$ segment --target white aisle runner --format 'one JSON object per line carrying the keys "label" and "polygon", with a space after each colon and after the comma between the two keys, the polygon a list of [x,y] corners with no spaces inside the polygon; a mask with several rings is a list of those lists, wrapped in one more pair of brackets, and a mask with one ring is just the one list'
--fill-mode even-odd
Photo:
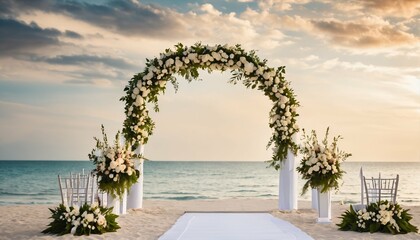
{"label": "white aisle runner", "polygon": [[172,228],[159,238],[159,240],[281,240],[279,239],[290,240],[298,239],[301,240],[311,240],[312,238],[304,232],[290,223],[275,217],[268,213],[186,213],[179,218]]}

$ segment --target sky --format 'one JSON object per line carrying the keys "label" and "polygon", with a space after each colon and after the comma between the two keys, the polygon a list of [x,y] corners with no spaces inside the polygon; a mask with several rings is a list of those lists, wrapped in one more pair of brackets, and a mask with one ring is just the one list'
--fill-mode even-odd
{"label": "sky", "polygon": [[[286,66],[286,79],[290,82],[300,103],[298,125],[307,130],[315,129],[320,137],[329,125],[332,135],[341,135],[340,148],[353,154],[347,161],[420,161],[420,0],[223,0],[201,1],[148,0],[83,1],[37,0],[0,0],[0,160],[86,160],[88,154],[95,145],[94,136],[100,137],[100,125],[104,124],[109,136],[113,137],[122,126],[124,119],[123,103],[118,100],[124,95],[123,89],[131,77],[144,69],[146,58],[152,58],[178,43],[189,45],[199,42],[206,44],[241,44],[247,51],[256,50],[259,57],[267,60],[270,67]],[[189,83],[179,76],[180,88],[177,94],[169,85],[165,95],[160,96],[160,112],[150,114],[156,123],[156,129],[145,148],[145,156],[151,160],[248,161],[265,161],[271,158],[271,150],[265,147],[272,133],[268,126],[268,117],[272,102],[259,91],[227,83],[232,74],[226,72],[200,73],[201,81]]]}

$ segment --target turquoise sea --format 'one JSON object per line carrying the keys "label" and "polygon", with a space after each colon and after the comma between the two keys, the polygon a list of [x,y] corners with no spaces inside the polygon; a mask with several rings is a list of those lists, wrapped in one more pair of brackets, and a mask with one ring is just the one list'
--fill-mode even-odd
{"label": "turquoise sea", "polygon": [[[262,162],[200,162],[146,161],[144,169],[144,198],[149,199],[159,199],[184,201],[198,199],[254,198],[260,198],[277,199],[278,192],[279,173]],[[0,161],[0,205],[31,204],[58,204],[60,200],[57,175],[67,175],[71,172],[80,172],[84,168],[87,172],[94,167],[90,161]],[[420,205],[420,163],[345,162],[342,166],[346,172],[340,191],[333,194],[333,201],[356,203],[360,201],[360,187],[359,170],[362,165],[366,176],[377,176],[380,171],[383,177],[400,175],[400,181],[398,193],[398,202],[407,205]],[[298,198],[302,200],[309,200],[311,195],[307,194]],[[299,189],[303,185],[303,181],[299,180]]]}

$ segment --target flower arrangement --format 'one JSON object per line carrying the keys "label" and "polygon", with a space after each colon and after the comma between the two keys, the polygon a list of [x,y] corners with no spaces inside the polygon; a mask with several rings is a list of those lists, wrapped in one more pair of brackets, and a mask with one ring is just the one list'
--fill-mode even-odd
{"label": "flower arrangement", "polygon": [[70,233],[74,235],[79,235],[101,234],[107,232],[114,232],[121,227],[115,221],[118,216],[112,213],[112,208],[99,207],[97,203],[93,203],[92,205],[85,203],[82,207],[76,206],[69,207],[61,204],[55,209],[49,209],[52,213],[51,217],[53,220],[42,233],[48,233],[62,235]]}
{"label": "flower arrangement", "polygon": [[303,157],[297,170],[302,176],[302,177],[306,182],[303,187],[302,194],[303,194],[307,191],[309,187],[314,188],[319,188],[323,193],[333,189],[338,190],[339,186],[339,181],[345,172],[341,168],[341,162],[345,161],[351,154],[338,150],[337,143],[341,136],[334,137],[330,146],[328,143],[329,128],[327,128],[325,136],[320,145],[316,133],[313,129],[311,135],[307,135],[303,129],[303,145],[300,149],[301,154],[303,154]]}
{"label": "flower arrangement", "polygon": [[352,207],[341,215],[342,222],[338,224],[340,230],[346,231],[371,232],[369,233],[378,232],[397,234],[403,234],[411,232],[418,232],[418,228],[410,223],[408,222],[413,218],[408,212],[409,210],[404,209],[399,205],[390,203],[387,201],[382,201],[370,204],[365,208],[356,212]]}
{"label": "flower arrangement", "polygon": [[88,156],[91,161],[93,161],[97,168],[92,171],[98,178],[98,183],[99,189],[110,194],[114,197],[118,196],[121,197],[126,190],[130,189],[131,186],[136,183],[140,175],[139,171],[134,168],[133,158],[141,158],[141,156],[137,156],[131,151],[131,147],[127,144],[120,144],[120,132],[117,133],[115,140],[114,146],[109,146],[103,124],[101,128],[103,137],[103,141],[96,138],[96,146]]}
{"label": "flower arrangement", "polygon": [[120,99],[125,102],[125,111],[126,117],[123,130],[126,139],[134,145],[147,143],[149,137],[153,132],[155,124],[149,115],[146,103],[151,103],[155,106],[154,110],[158,112],[158,95],[165,92],[167,83],[171,82],[177,91],[178,84],[174,74],[178,74],[190,81],[199,78],[199,69],[211,72],[215,70],[223,71],[230,70],[233,74],[230,82],[235,84],[242,80],[243,84],[247,87],[259,89],[274,102],[270,114],[269,126],[273,129],[273,134],[266,148],[274,144],[272,160],[268,161],[270,166],[279,169],[281,161],[286,158],[289,149],[296,153],[298,148],[292,137],[299,129],[296,123],[297,114],[296,110],[299,105],[289,83],[284,79],[285,67],[271,68],[267,66],[267,60],[261,60],[256,56],[255,51],[245,52],[240,45],[231,46],[225,45],[210,46],[197,43],[191,47],[187,47],[181,44],[176,45],[174,50],[168,49],[158,57],[151,59],[146,59],[146,66],[143,72],[139,73],[133,77],[125,88],[126,95]]}

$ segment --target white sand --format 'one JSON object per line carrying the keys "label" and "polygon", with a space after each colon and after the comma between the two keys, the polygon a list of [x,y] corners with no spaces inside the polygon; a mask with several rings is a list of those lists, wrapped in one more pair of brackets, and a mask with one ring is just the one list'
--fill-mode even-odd
{"label": "white sand", "polygon": [[[119,217],[117,220],[122,228],[117,233],[108,233],[101,235],[91,235],[82,239],[148,239],[152,240],[156,239],[171,227],[182,214],[186,211],[270,211],[275,216],[290,222],[304,231],[315,239],[332,239],[336,240],[343,239],[376,239],[380,240],[393,239],[420,239],[420,233],[413,233],[401,235],[393,235],[378,233],[373,234],[367,233],[348,232],[339,231],[334,224],[339,222],[338,217],[350,206],[333,203],[333,224],[319,224],[315,222],[316,216],[316,212],[310,209],[310,202],[299,202],[299,210],[291,212],[282,212],[275,210],[277,207],[277,200],[248,199],[228,199],[226,200],[202,201],[168,201],[146,200],[143,209],[135,210],[130,210],[128,214]],[[27,205],[25,206],[1,206],[0,209],[1,216],[0,221],[0,239],[80,239],[69,234],[59,237],[52,235],[47,235],[40,233],[47,225],[51,220],[48,208],[53,206],[39,205]],[[420,206],[409,206],[410,212],[413,216],[412,224],[420,227]]]}

